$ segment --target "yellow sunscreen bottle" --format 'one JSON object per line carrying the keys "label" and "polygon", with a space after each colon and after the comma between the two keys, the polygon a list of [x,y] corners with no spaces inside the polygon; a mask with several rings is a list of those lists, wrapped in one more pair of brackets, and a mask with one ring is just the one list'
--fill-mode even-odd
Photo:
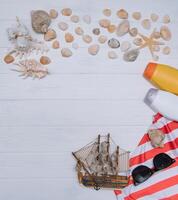
{"label": "yellow sunscreen bottle", "polygon": [[162,64],[154,63],[149,63],[146,68],[143,75],[147,79],[154,85],[158,88],[175,94],[178,95],[178,69],[176,69],[170,66]]}

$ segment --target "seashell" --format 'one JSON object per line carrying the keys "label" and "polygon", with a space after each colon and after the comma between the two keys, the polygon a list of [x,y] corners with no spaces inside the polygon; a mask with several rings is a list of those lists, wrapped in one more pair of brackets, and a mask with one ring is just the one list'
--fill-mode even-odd
{"label": "seashell", "polygon": [[113,38],[111,38],[108,42],[108,46],[112,48],[119,48],[120,47],[120,43],[117,39]]}
{"label": "seashell", "polygon": [[83,29],[80,27],[76,27],[75,29],[75,33],[78,35],[83,35],[84,33]]}
{"label": "seashell", "polygon": [[148,134],[151,141],[151,145],[154,147],[162,147],[162,148],[164,147],[164,143],[163,142],[165,138],[165,134],[160,130],[156,129],[152,129],[148,131]]}
{"label": "seashell", "polygon": [[127,20],[123,20],[118,26],[116,30],[117,37],[118,35],[119,37],[125,35],[127,33],[128,33],[130,26],[129,21]]}
{"label": "seashell", "polygon": [[133,12],[132,17],[136,20],[140,20],[141,18],[141,13],[139,12]]}
{"label": "seashell", "polygon": [[165,46],[162,51],[163,54],[165,55],[169,55],[171,51],[170,47],[166,46]]}
{"label": "seashell", "polygon": [[129,34],[133,37],[137,36],[138,32],[138,29],[136,28],[132,28],[129,30]]}
{"label": "seashell", "polygon": [[154,33],[153,31],[153,38],[158,39],[162,36],[161,35],[160,32],[155,31]]}
{"label": "seashell", "polygon": [[72,48],[74,49],[78,49],[79,47],[80,46],[76,43],[72,43]]}
{"label": "seashell", "polygon": [[64,22],[59,22],[58,25],[59,29],[63,31],[67,30],[68,28],[68,24]]}
{"label": "seashell", "polygon": [[41,56],[40,61],[41,64],[46,65],[50,64],[51,62],[50,58],[46,56]]}
{"label": "seashell", "polygon": [[100,29],[98,28],[94,28],[92,32],[94,33],[92,34],[99,35],[100,33]]}
{"label": "seashell", "polygon": [[158,45],[153,45],[152,50],[156,52],[159,52],[160,50],[160,46]]}
{"label": "seashell", "polygon": [[133,49],[131,50],[130,50],[124,53],[123,58],[125,61],[130,62],[134,62],[137,58],[139,54],[139,50],[137,49]]}
{"label": "seashell", "polygon": [[9,64],[13,62],[15,61],[13,60],[15,60],[13,56],[9,54],[7,54],[4,58],[4,62],[7,64]]}
{"label": "seashell", "polygon": [[107,28],[108,32],[112,33],[116,31],[116,26],[111,24],[111,26],[110,24]]}
{"label": "seashell", "polygon": [[72,55],[72,51],[68,48],[62,48],[61,51],[61,55],[64,57],[71,57]]}
{"label": "seashell", "polygon": [[108,17],[111,16],[111,10],[107,8],[108,9],[104,9],[103,11],[103,14]]}
{"label": "seashell", "polygon": [[91,17],[88,15],[84,15],[82,19],[83,19],[83,20],[86,24],[90,24],[91,22]]}
{"label": "seashell", "polygon": [[88,35],[83,35],[83,37],[82,37],[84,42],[89,43],[93,42],[92,41],[92,37]]}
{"label": "seashell", "polygon": [[70,33],[65,33],[65,41],[69,43],[70,43],[74,41],[74,36]]}
{"label": "seashell", "polygon": [[109,21],[111,20],[106,19],[102,19],[99,21],[99,25],[104,28],[110,27],[109,26],[111,22]]}
{"label": "seashell", "polygon": [[106,42],[107,41],[107,37],[103,35],[100,35],[98,38],[98,42],[102,44]]}
{"label": "seashell", "polygon": [[60,41],[56,40],[52,43],[52,48],[54,49],[58,49],[60,46],[59,42]]}
{"label": "seashell", "polygon": [[131,43],[128,41],[124,41],[123,43],[122,41],[120,48],[122,52],[126,52],[127,50],[131,48]]}
{"label": "seashell", "polygon": [[133,41],[133,42],[136,46],[140,46],[144,43],[143,42],[142,38],[135,38]]}
{"label": "seashell", "polygon": [[32,27],[35,32],[40,33],[46,33],[51,22],[51,19],[48,13],[42,10],[37,10],[35,11],[31,11],[31,15]]}
{"label": "seashell", "polygon": [[88,52],[88,53],[92,55],[96,55],[99,51],[100,47],[98,44],[94,44],[90,46],[89,45]]}
{"label": "seashell", "polygon": [[75,15],[72,15],[70,19],[72,22],[77,23],[79,22],[79,16]]}
{"label": "seashell", "polygon": [[153,13],[150,15],[151,20],[154,22],[156,22],[159,18],[159,16],[157,14]]}
{"label": "seashell", "polygon": [[164,24],[170,23],[170,19],[169,15],[165,15],[163,18],[163,23],[166,23]]}
{"label": "seashell", "polygon": [[40,64],[39,62],[33,59],[25,59],[27,60],[18,61],[20,62],[14,64],[20,68],[18,69],[13,69],[13,71],[16,71],[21,73],[21,76],[25,76],[25,78],[30,77],[42,79],[43,78],[47,75],[49,74],[48,71],[48,69]]}
{"label": "seashell", "polygon": [[64,16],[71,16],[72,14],[72,9],[68,8],[65,8],[61,10],[61,14]]}
{"label": "seashell", "polygon": [[119,57],[118,56],[115,51],[109,51],[108,53],[108,57],[111,59],[115,59]]}
{"label": "seashell", "polygon": [[46,41],[50,41],[56,38],[57,37],[56,33],[53,29],[49,29],[45,34],[44,37],[45,42]]}
{"label": "seashell", "polygon": [[128,12],[126,10],[122,9],[121,9],[117,11],[116,15],[121,19],[128,19]]}
{"label": "seashell", "polygon": [[151,24],[149,19],[144,19],[141,23],[142,27],[145,29],[149,30],[151,28]]}
{"label": "seashell", "polygon": [[51,9],[49,12],[49,16],[53,19],[56,19],[58,17],[58,13],[55,9]]}
{"label": "seashell", "polygon": [[168,27],[166,26],[162,26],[160,30],[160,34],[161,36],[164,40],[169,41],[171,39],[172,35]]}

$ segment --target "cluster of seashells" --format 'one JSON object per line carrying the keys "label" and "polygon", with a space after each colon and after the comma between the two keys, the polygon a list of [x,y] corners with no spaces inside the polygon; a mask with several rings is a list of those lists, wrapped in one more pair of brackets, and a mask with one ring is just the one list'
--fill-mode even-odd
{"label": "cluster of seashells", "polygon": [[[35,31],[39,33],[39,32],[44,33],[44,41],[52,41],[52,49],[60,49],[61,55],[64,57],[70,57],[73,55],[73,51],[79,48],[79,44],[75,40],[79,37],[86,43],[88,50],[89,55],[96,55],[100,50],[102,44],[107,44],[108,48],[108,52],[107,54],[110,59],[114,59],[118,58],[118,53],[117,49],[120,48],[120,50],[123,54],[123,60],[128,62],[132,62],[136,60],[139,54],[141,49],[148,47],[152,56],[153,60],[158,60],[159,57],[154,54],[161,50],[161,46],[165,44],[163,41],[167,42],[171,39],[172,35],[167,25],[171,21],[168,15],[164,15],[161,21],[164,25],[161,26],[159,31],[154,28],[154,31],[148,36],[141,35],[137,27],[132,27],[129,19],[139,21],[137,22],[141,24],[142,28],[148,31],[152,29],[152,28],[159,19],[158,15],[154,13],[151,14],[149,18],[142,18],[142,14],[139,12],[133,12],[131,16],[125,9],[120,9],[114,14],[118,19],[118,24],[112,23],[111,18],[113,14],[111,9],[107,8],[102,11],[104,17],[98,21],[98,25],[92,28],[90,33],[85,31],[81,25],[81,21],[89,25],[92,23],[92,19],[90,15],[85,15],[81,17],[73,13],[72,8],[63,8],[60,14],[64,16],[68,18],[66,21],[62,20],[58,22],[58,27],[60,31],[60,36],[63,35],[63,38],[66,44],[71,44],[71,48],[66,47],[62,47],[57,39],[57,33],[54,29],[48,28],[50,24],[52,19],[56,19],[59,15],[59,14],[55,9],[51,9],[49,13],[45,12],[42,24],[41,19],[42,11],[33,11],[32,16],[32,26]],[[162,48],[162,53],[166,55],[170,54],[171,50],[167,45]],[[69,22],[76,24],[73,32],[69,31]],[[128,34],[132,37],[128,40],[121,41],[121,38]],[[108,34],[102,34],[106,31],[113,36],[109,38]],[[33,16],[38,14],[40,15],[39,20]],[[97,42],[93,43],[94,39],[96,41],[94,37],[97,37]]]}
{"label": "cluster of seashells", "polygon": [[[75,14],[71,8],[63,8],[58,14],[58,10],[52,9],[47,12],[43,10],[39,10],[31,11],[31,22],[33,30],[36,32],[44,35],[44,41],[51,42],[51,47],[54,49],[59,49],[62,56],[66,58],[71,57],[75,51],[80,47],[76,40],[80,37],[87,47],[88,53],[93,56],[98,54],[102,45],[106,46],[108,59],[117,59],[120,51],[123,55],[123,60],[127,62],[132,62],[136,60],[140,52],[144,48],[148,48],[152,56],[152,60],[157,60],[160,58],[155,54],[161,51],[166,55],[170,54],[171,50],[169,46],[165,45],[165,43],[171,40],[172,35],[168,25],[172,19],[167,15],[163,16],[160,20],[158,14],[152,13],[149,18],[143,18],[141,12],[134,12],[130,15],[125,9],[120,9],[114,14],[110,8],[103,9],[102,13],[104,17],[98,20],[98,24],[93,27],[89,24],[93,23],[90,15],[79,16]],[[133,20],[137,21],[145,31],[153,30],[148,36],[142,35],[136,26],[132,27],[131,23]],[[52,62],[49,57],[45,56],[41,56],[39,63],[43,65],[47,65]],[[57,22],[58,30],[55,30],[50,27],[52,21],[57,19],[59,15],[63,16],[61,20]],[[5,56],[4,61],[7,63],[11,63],[15,60],[12,54],[10,53]],[[25,26],[21,26],[27,32],[24,38],[32,43],[28,30]],[[82,26],[83,22],[91,27],[91,31],[86,31]],[[61,43],[58,38],[58,31],[60,31],[60,38],[63,37],[64,43],[66,46]],[[158,28],[154,28],[158,19],[162,25]],[[112,22],[113,17],[117,17],[118,23],[112,23]],[[121,40],[126,35],[130,35],[129,39],[125,40]],[[73,23],[74,28],[71,32],[70,24]],[[18,52],[22,50],[22,54],[26,46],[22,49],[18,48]],[[12,34],[12,29],[9,34]]]}

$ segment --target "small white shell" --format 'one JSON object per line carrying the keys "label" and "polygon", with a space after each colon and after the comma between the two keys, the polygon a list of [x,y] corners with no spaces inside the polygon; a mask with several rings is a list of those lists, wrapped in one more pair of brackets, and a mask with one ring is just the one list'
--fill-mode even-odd
{"label": "small white shell", "polygon": [[99,51],[100,47],[98,44],[94,44],[90,46],[89,45],[88,52],[88,53],[92,55],[96,55]]}
{"label": "small white shell", "polygon": [[75,15],[72,15],[71,18],[70,18],[73,23],[78,23],[79,21],[79,16]]}
{"label": "small white shell", "polygon": [[127,50],[131,48],[131,43],[128,41],[124,41],[123,43],[122,41],[120,48],[122,52],[126,52]]}
{"label": "small white shell", "polygon": [[118,56],[115,51],[109,51],[108,54],[108,58],[113,59],[119,58],[118,57]]}
{"label": "small white shell", "polygon": [[159,16],[157,14],[153,13],[152,13],[150,17],[153,22],[156,22],[159,18]]}
{"label": "small white shell", "polygon": [[92,41],[92,37],[88,35],[83,35],[82,40],[83,38],[83,41],[87,43],[91,43]]}
{"label": "small white shell", "polygon": [[86,24],[90,24],[91,22],[91,17],[88,15],[84,15],[82,19],[83,19],[83,20]]}
{"label": "small white shell", "polygon": [[128,20],[123,20],[118,26],[116,30],[117,37],[118,35],[119,37],[124,35],[129,32],[130,25]]}
{"label": "small white shell", "polygon": [[72,51],[68,48],[62,48],[61,51],[61,55],[64,57],[71,57],[72,55]]}
{"label": "small white shell", "polygon": [[162,26],[160,30],[161,37],[165,40],[167,41],[171,40],[172,35],[171,32],[167,26]]}
{"label": "small white shell", "polygon": [[100,35],[98,38],[98,42],[102,44],[104,44],[107,40],[107,36],[103,35]]}
{"label": "small white shell", "polygon": [[165,15],[163,18],[163,23],[166,23],[164,24],[170,23],[170,19],[169,15]]}
{"label": "small white shell", "polygon": [[108,17],[111,16],[111,10],[107,8],[108,9],[104,9],[103,11],[103,14]]}
{"label": "small white shell", "polygon": [[169,55],[171,51],[170,47],[166,46],[165,46],[162,51],[163,54],[165,55]]}
{"label": "small white shell", "polygon": [[67,30],[68,28],[68,24],[64,22],[59,22],[58,25],[59,29],[63,31]]}
{"label": "small white shell", "polygon": [[76,27],[75,29],[75,33],[78,35],[83,35],[84,33],[83,29],[80,27]]}
{"label": "small white shell", "polygon": [[141,23],[143,28],[149,30],[151,28],[151,24],[149,19],[144,19]]}

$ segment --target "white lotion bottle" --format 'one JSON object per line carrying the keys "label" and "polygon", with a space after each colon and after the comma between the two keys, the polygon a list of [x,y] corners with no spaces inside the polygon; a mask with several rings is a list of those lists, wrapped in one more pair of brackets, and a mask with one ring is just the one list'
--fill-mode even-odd
{"label": "white lotion bottle", "polygon": [[178,96],[175,95],[171,93],[156,89],[152,88],[147,92],[147,93],[144,99],[144,101],[153,111],[158,112],[164,116],[165,117],[174,121],[178,121]]}

